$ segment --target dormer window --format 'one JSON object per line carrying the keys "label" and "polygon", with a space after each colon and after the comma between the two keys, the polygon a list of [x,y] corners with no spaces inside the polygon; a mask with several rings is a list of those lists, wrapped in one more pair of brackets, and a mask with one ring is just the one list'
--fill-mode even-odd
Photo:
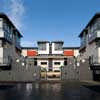
{"label": "dormer window", "polygon": [[38,46],[39,46],[39,50],[46,50],[46,43],[39,43]]}
{"label": "dormer window", "polygon": [[55,43],[55,50],[62,50],[62,45],[63,47],[62,43]]}

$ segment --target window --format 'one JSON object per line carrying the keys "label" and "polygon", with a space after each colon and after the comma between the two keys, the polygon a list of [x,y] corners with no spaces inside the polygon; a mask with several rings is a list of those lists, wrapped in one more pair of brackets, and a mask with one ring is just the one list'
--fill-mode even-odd
{"label": "window", "polygon": [[2,47],[2,40],[0,40],[0,47]]}
{"label": "window", "polygon": [[60,62],[54,62],[55,65],[60,65]]}
{"label": "window", "polygon": [[41,62],[41,65],[47,65],[47,62]]}
{"label": "window", "polygon": [[55,50],[62,50],[62,43],[55,43]]}
{"label": "window", "polygon": [[39,43],[38,46],[39,46],[39,50],[46,50],[46,43]]}
{"label": "window", "polygon": [[0,17],[0,28],[2,28],[2,19]]}
{"label": "window", "polygon": [[37,58],[34,58],[34,66],[37,66]]}
{"label": "window", "polygon": [[96,40],[96,47],[100,47],[100,40]]}
{"label": "window", "polygon": [[82,37],[81,40],[81,45],[85,45],[86,43],[86,33],[84,32]]}
{"label": "window", "polygon": [[64,58],[64,64],[66,67],[67,63],[67,58]]}

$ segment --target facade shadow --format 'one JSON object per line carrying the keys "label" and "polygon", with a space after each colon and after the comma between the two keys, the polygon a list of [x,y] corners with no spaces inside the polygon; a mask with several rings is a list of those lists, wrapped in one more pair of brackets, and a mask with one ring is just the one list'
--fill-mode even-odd
{"label": "facade shadow", "polygon": [[84,87],[96,92],[100,93],[100,85],[90,85],[92,86],[88,85],[83,85]]}

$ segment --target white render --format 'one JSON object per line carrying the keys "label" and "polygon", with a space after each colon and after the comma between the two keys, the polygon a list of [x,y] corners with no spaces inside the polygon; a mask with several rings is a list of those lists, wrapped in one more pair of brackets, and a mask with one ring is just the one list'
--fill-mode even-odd
{"label": "white render", "polygon": [[23,55],[25,58],[27,55],[27,49],[23,49],[21,55]]}

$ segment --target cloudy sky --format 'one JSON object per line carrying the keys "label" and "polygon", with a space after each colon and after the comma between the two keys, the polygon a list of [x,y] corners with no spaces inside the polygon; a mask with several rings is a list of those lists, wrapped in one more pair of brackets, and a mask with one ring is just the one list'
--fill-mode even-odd
{"label": "cloudy sky", "polygon": [[36,46],[36,41],[41,40],[51,40],[49,41],[56,40],[62,40],[65,42],[65,46],[79,46],[80,44],[80,40],[78,37],[78,36],[81,31],[85,26],[91,18],[96,12],[100,12],[100,0],[0,0],[0,12],[2,12],[6,13],[13,22],[15,25],[23,35],[22,44],[24,46]]}

